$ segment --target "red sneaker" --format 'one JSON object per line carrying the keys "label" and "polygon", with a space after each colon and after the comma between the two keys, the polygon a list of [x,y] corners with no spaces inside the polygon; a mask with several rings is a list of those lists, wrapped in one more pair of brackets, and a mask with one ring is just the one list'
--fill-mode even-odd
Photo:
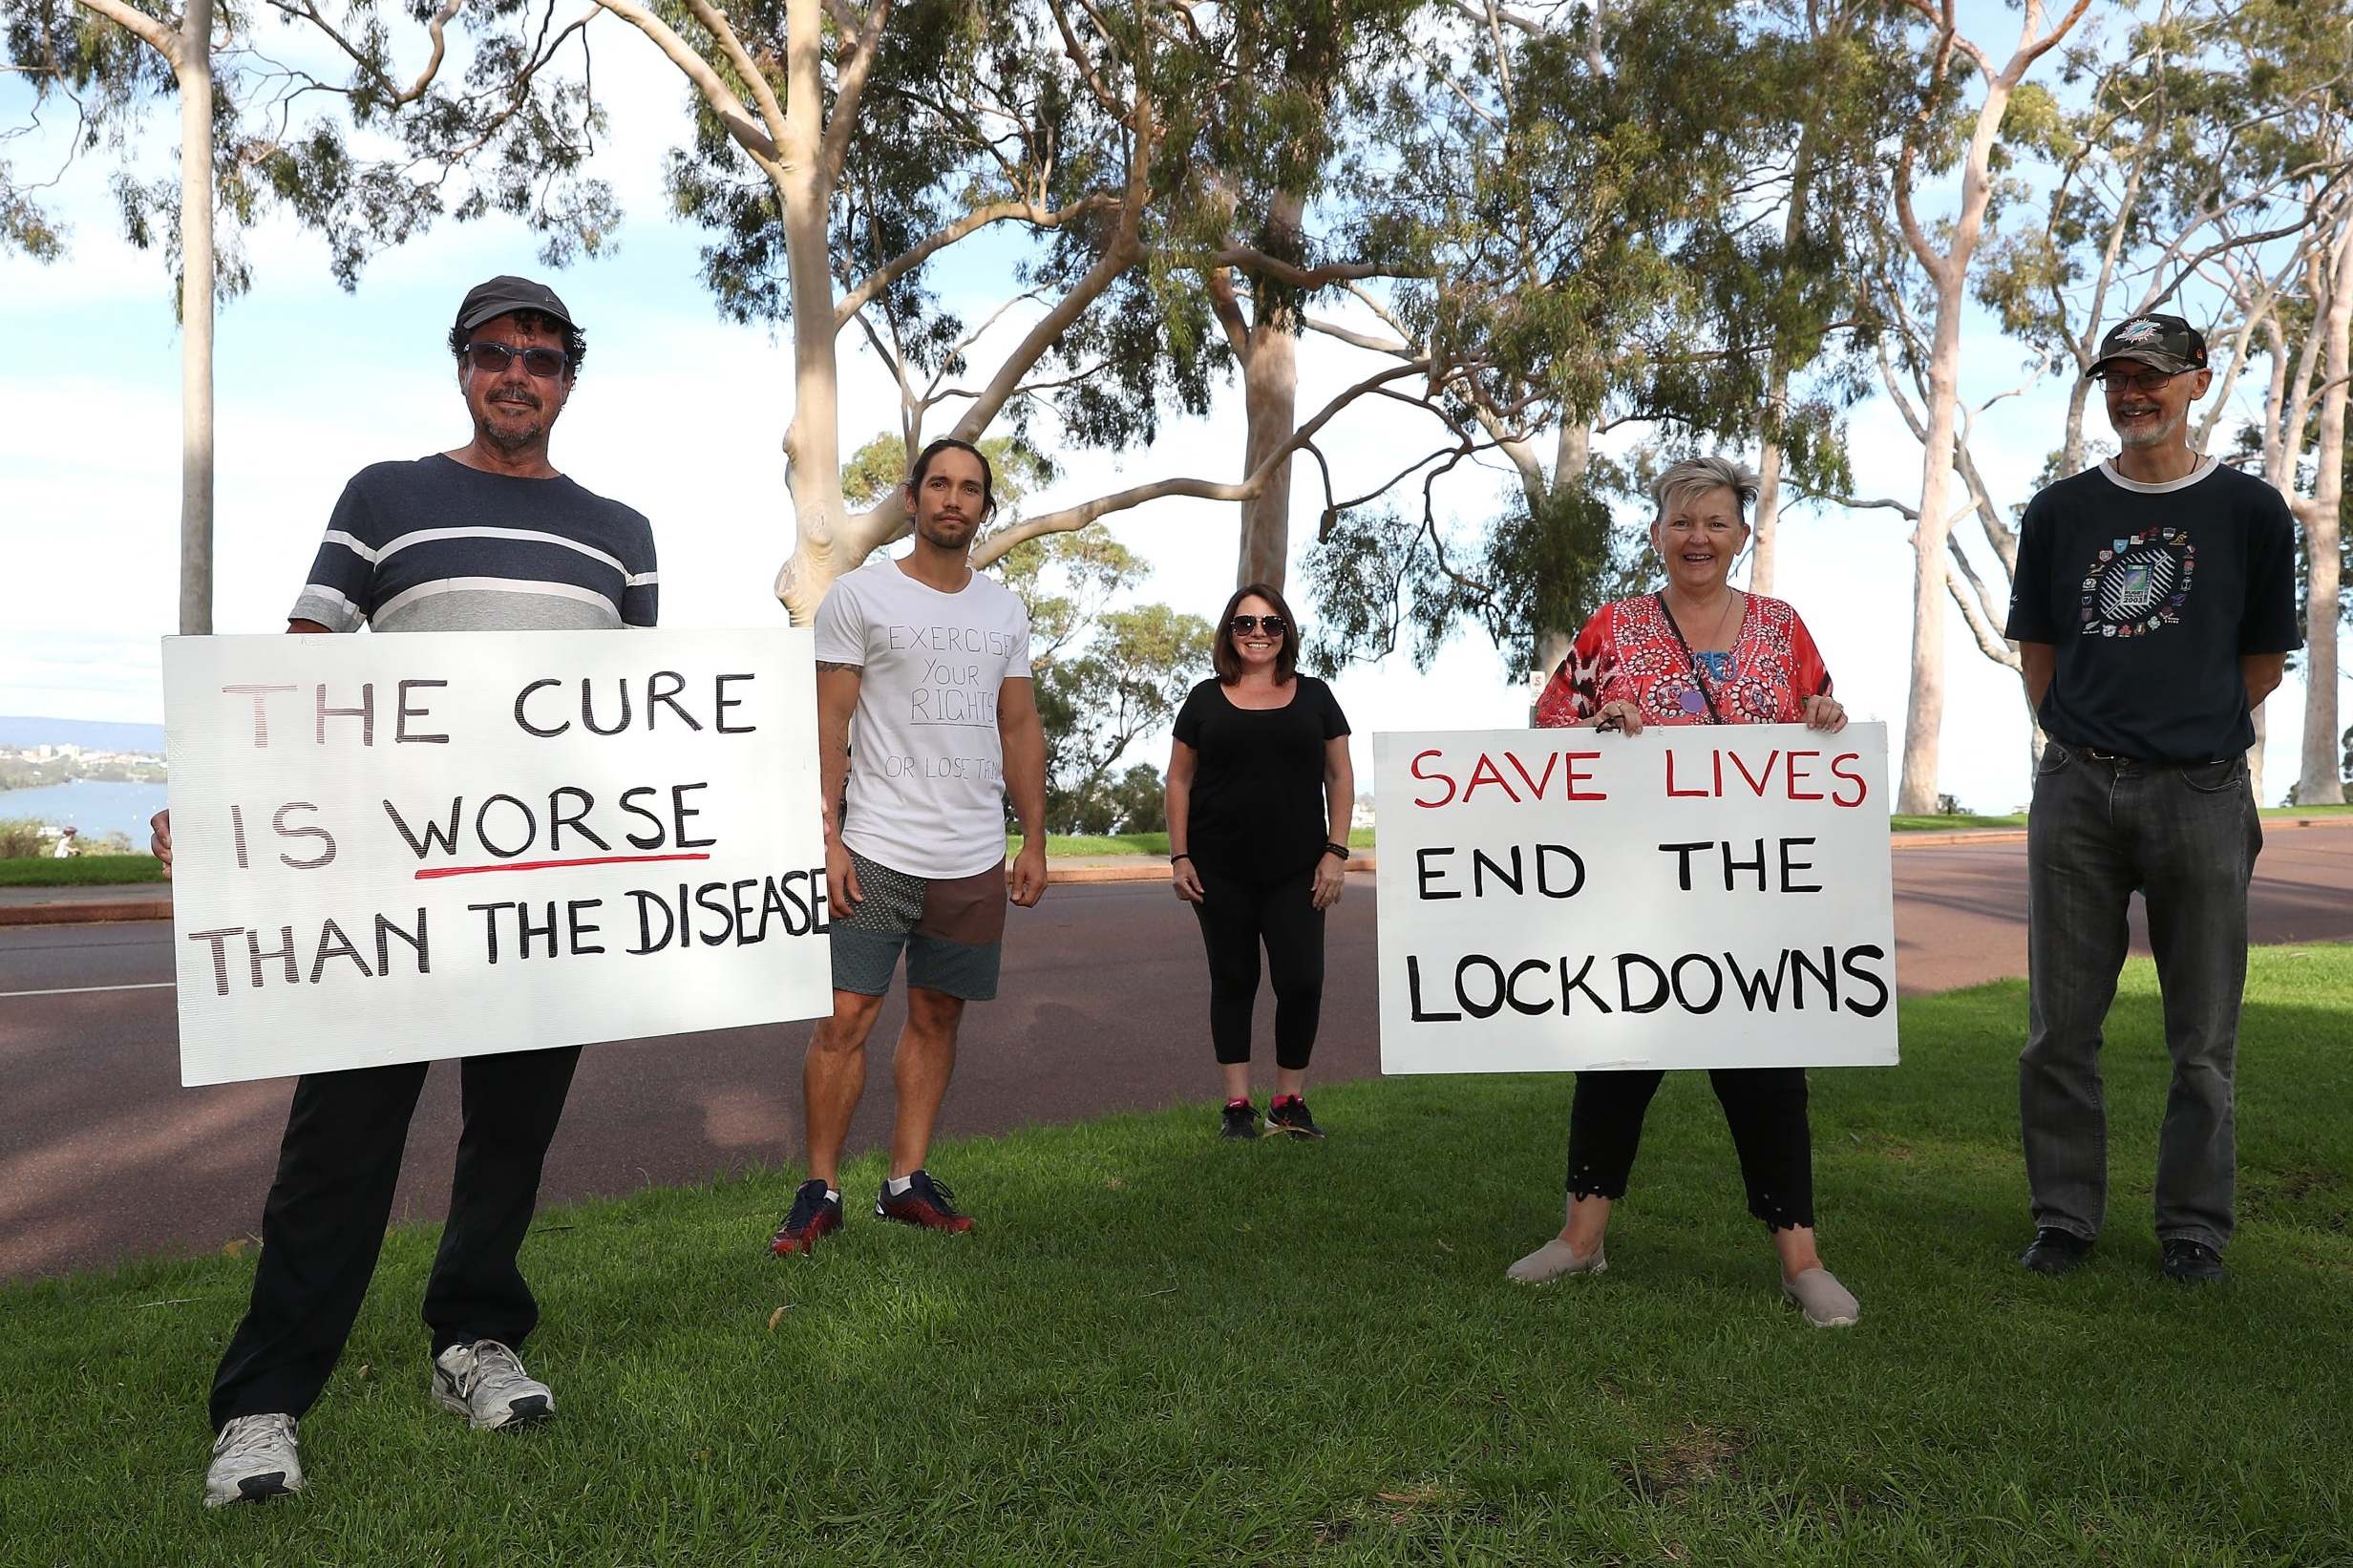
{"label": "red sneaker", "polygon": [[789,1217],[772,1238],[771,1251],[778,1257],[813,1252],[818,1239],[841,1227],[844,1213],[838,1196],[829,1197],[826,1182],[814,1178],[799,1185]]}
{"label": "red sneaker", "polygon": [[936,1181],[921,1169],[911,1175],[906,1192],[893,1196],[886,1181],[879,1193],[875,1212],[880,1218],[949,1233],[963,1233],[971,1230],[974,1221],[956,1208],[953,1194],[944,1184]]}

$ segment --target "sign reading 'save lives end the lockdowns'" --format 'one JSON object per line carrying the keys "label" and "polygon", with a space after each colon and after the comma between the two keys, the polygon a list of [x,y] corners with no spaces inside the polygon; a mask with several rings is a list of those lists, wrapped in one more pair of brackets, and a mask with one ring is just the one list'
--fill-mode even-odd
{"label": "sign reading 'save lives end the lockdowns'", "polygon": [[832,999],[810,631],[753,631],[639,630],[168,638],[163,647],[182,1083],[194,1085],[763,1024],[827,1014]]}
{"label": "sign reading 'save lives end the lockdowns'", "polygon": [[1834,737],[1797,726],[1652,727],[1637,737],[1577,729],[1376,734],[1381,1061],[1386,1073],[1896,1064],[1897,1053],[1885,726],[1856,723]]}

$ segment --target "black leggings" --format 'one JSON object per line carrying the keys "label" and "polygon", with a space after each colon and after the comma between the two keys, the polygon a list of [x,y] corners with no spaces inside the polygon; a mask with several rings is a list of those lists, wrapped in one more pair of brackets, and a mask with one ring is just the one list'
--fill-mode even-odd
{"label": "black leggings", "polygon": [[[1730,1130],[1747,1188],[1749,1212],[1772,1230],[1814,1226],[1807,1080],[1803,1068],[1712,1069],[1708,1075]],[[1571,1197],[1598,1197],[1615,1200],[1624,1196],[1648,1105],[1664,1076],[1663,1071],[1620,1070],[1578,1073],[1572,1110],[1567,1184]]]}
{"label": "black leggings", "polygon": [[1260,978],[1260,946],[1263,943],[1275,998],[1275,1041],[1278,1066],[1290,1071],[1307,1069],[1319,1023],[1324,974],[1324,912],[1312,905],[1313,867],[1274,882],[1262,882],[1195,861],[1205,901],[1193,906],[1201,927],[1209,965],[1211,1034],[1217,1060],[1225,1065],[1250,1061],[1252,1018]]}

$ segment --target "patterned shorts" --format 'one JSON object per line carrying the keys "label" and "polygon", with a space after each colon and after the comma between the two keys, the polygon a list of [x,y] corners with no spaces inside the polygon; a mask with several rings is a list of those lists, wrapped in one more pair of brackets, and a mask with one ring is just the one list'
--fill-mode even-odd
{"label": "patterned shorts", "polygon": [[1002,864],[961,879],[924,879],[891,869],[851,851],[850,856],[862,899],[850,914],[837,912],[830,925],[833,987],[874,997],[886,993],[901,949],[906,950],[907,984],[967,1001],[990,1001],[996,994],[1008,894]]}

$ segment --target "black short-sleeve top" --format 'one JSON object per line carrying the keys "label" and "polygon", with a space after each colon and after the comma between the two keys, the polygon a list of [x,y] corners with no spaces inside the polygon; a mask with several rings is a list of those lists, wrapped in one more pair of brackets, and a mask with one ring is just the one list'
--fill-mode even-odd
{"label": "black short-sleeve top", "polygon": [[1198,754],[1191,789],[1186,849],[1197,860],[1256,877],[1273,879],[1309,868],[1321,857],[1330,824],[1324,784],[1326,742],[1351,732],[1344,713],[1325,681],[1297,674],[1291,701],[1281,709],[1254,710],[1235,706],[1221,682],[1212,677],[1194,687],[1176,718],[1174,735]]}

